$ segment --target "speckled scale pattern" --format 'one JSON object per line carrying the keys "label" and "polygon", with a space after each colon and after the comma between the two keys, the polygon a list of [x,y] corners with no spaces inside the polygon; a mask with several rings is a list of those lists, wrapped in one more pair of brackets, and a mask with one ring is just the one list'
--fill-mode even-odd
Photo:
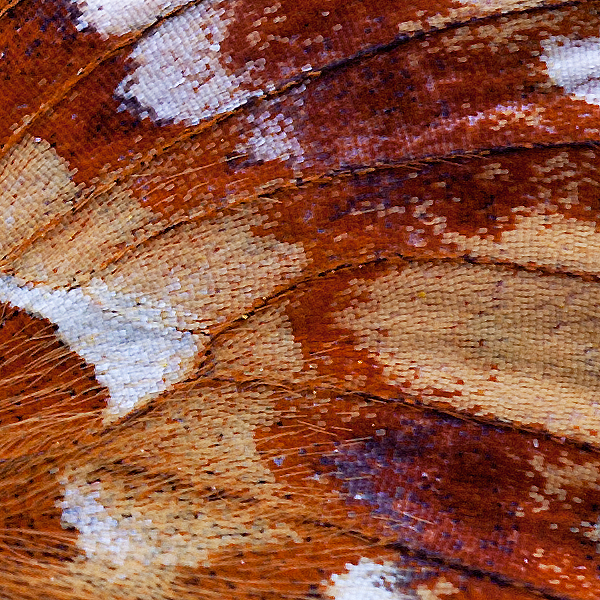
{"label": "speckled scale pattern", "polygon": [[600,3],[551,0],[278,1],[274,0],[13,0],[0,3],[0,597],[11,600],[293,600],[600,600],[600,316],[597,299],[600,258]]}

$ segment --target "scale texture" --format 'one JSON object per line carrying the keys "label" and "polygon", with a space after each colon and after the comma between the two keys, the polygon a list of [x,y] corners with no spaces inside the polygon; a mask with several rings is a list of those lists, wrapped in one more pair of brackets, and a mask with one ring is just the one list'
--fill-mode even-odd
{"label": "scale texture", "polygon": [[600,600],[600,2],[534,0],[0,0],[0,600],[553,600]]}

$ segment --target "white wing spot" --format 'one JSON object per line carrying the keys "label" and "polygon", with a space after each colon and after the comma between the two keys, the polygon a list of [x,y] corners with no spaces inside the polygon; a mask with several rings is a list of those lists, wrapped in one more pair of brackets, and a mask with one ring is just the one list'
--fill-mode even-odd
{"label": "white wing spot", "polygon": [[139,30],[153,23],[156,19],[178,7],[185,5],[190,0],[73,0],[81,13],[76,24],[77,30],[82,30],[90,26],[105,36],[112,35],[124,35],[130,32]]}
{"label": "white wing spot", "polygon": [[234,74],[222,64],[221,44],[228,35],[228,28],[232,22],[231,9],[213,7],[222,3],[214,1],[193,6],[181,14],[163,23],[150,35],[140,40],[134,48],[131,57],[137,64],[137,68],[118,85],[116,92],[124,101],[120,108],[125,111],[129,106],[128,101],[137,101],[146,111],[141,112],[142,118],[152,116],[159,120],[169,120],[194,125],[205,119],[233,110],[251,97],[264,94],[259,90],[249,91],[255,73],[264,69],[265,59],[249,61],[242,72]]}
{"label": "white wing spot", "polygon": [[405,571],[399,569],[388,563],[381,565],[362,557],[358,565],[346,564],[347,574],[335,574],[331,576],[332,584],[327,588],[327,593],[336,600],[413,600],[417,597],[411,592],[405,595],[399,588],[408,580],[409,576]]}
{"label": "white wing spot", "polygon": [[[199,348],[199,338],[190,332],[184,332],[165,324],[161,312],[140,306],[138,311],[125,317],[116,310],[119,305],[118,295],[114,293],[105,295],[102,302],[92,298],[82,289],[54,289],[49,286],[26,284],[11,276],[0,276],[0,300],[47,319],[59,326],[57,334],[60,339],[90,364],[94,365],[97,380],[108,388],[110,395],[107,418],[112,419],[122,417],[144,401],[161,393],[185,376],[193,366],[193,360]],[[92,282],[96,287],[102,283]]]}
{"label": "white wing spot", "polygon": [[600,105],[600,38],[591,38],[580,40],[572,40],[562,36],[553,36],[541,42],[543,53],[540,58],[545,62],[550,79],[557,85],[563,88],[566,92],[591,104]]}
{"label": "white wing spot", "polygon": [[255,160],[271,161],[276,160],[287,160],[292,159],[296,162],[301,161],[304,153],[302,147],[297,138],[293,122],[290,117],[286,118],[282,113],[275,113],[276,103],[267,103],[263,112],[256,116],[252,115],[247,118],[250,133],[246,137],[245,141],[236,147],[236,152],[243,154],[247,153]]}

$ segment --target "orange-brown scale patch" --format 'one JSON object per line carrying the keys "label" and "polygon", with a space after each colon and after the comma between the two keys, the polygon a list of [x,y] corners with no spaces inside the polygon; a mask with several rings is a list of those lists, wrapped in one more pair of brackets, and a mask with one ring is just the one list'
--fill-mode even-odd
{"label": "orange-brown scale patch", "polygon": [[[111,115],[123,100],[108,97],[117,87],[119,81],[113,81],[115,74],[125,75],[134,65],[133,61],[122,71],[114,65],[110,67],[114,76],[108,77],[103,67],[98,68],[91,77],[73,92],[84,99],[82,103],[68,101],[52,118],[50,127],[60,132],[60,142],[69,146],[70,152],[58,152],[70,159],[71,154],[79,155],[79,147],[83,150],[86,163],[102,170],[119,170],[126,165],[132,155],[145,154],[149,147],[139,138],[147,136],[145,118],[140,125],[133,117],[137,131],[130,130],[132,117],[119,114]],[[247,40],[250,31],[259,21],[252,19],[252,9],[245,5],[238,7],[237,21],[244,27],[232,27],[222,46],[220,60],[231,73],[236,73],[247,63],[259,61],[266,65],[253,80],[251,87],[267,87],[270,92],[279,89],[305,69],[315,50],[307,41],[311,25],[335,18],[335,11],[328,11],[322,6],[316,11],[289,11],[283,6],[274,11],[269,7],[255,8],[263,16],[258,20],[265,25],[270,22],[274,30],[270,31],[267,25],[265,33],[267,44],[259,45],[259,56],[248,56],[252,43]],[[344,25],[337,23],[331,26],[331,43],[340,44],[339,56],[331,47],[322,53],[316,50],[319,60],[311,69],[323,67],[335,60],[347,59],[366,47],[391,41],[394,37],[391,30],[404,20],[402,15],[386,14],[380,6],[374,15],[361,4],[362,18],[344,4],[344,24],[350,13],[355,34],[343,32]],[[111,139],[118,128],[128,130],[130,140],[135,143],[126,149]],[[185,127],[177,127],[172,131],[163,127],[159,145],[168,145],[169,140],[181,134]],[[103,154],[99,155],[95,144],[89,140],[89,131],[96,132],[94,138],[100,135],[103,140]],[[226,141],[219,132],[217,144],[228,159],[232,154],[226,152]],[[268,172],[258,177],[261,183],[275,178]],[[290,54],[289,39],[298,47],[298,55]],[[320,102],[326,102],[327,98],[323,97],[321,88],[315,88]],[[133,112],[139,112],[135,98],[129,101]],[[285,52],[277,51],[277,41],[287,47]],[[152,114],[152,107],[143,106],[141,110]],[[82,171],[81,178],[86,178],[86,169],[76,165]],[[317,33],[310,41],[321,40],[321,34]],[[327,46],[324,39],[313,44]],[[99,80],[107,90],[97,89]],[[42,137],[49,138],[50,132],[44,130]],[[210,173],[205,173],[210,181],[214,180]],[[77,123],[82,121],[91,121],[82,126]],[[72,123],[73,115],[77,115],[76,124]],[[88,105],[91,97],[95,100],[92,106]],[[480,8],[470,8],[475,14]],[[284,64],[281,60],[282,55],[287,58]],[[367,25],[361,26],[361,21],[367,21]],[[373,99],[368,97],[369,103],[373,104]],[[408,10],[400,7],[399,12]],[[365,36],[364,27],[369,30]],[[240,153],[234,150],[232,156]],[[330,12],[326,18],[324,12]]]}
{"label": "orange-brown scale patch", "polygon": [[[467,5],[457,10],[446,2],[406,7],[365,7],[363,2],[352,8],[333,1],[298,12],[290,1],[273,9],[268,2],[257,2],[252,6],[238,4],[229,8],[234,24],[221,47],[221,60],[228,71],[234,74],[243,71],[248,63],[257,62],[260,67],[251,80],[244,83],[247,92],[259,90],[263,93],[277,88],[311,70],[317,70],[333,62],[342,60],[371,47],[388,43],[399,35],[445,26],[454,22],[514,8],[522,9],[534,6],[558,4],[531,0],[517,7],[505,6],[490,8]],[[40,112],[51,108],[88,68],[125,40],[116,36],[107,39],[90,26],[79,32],[75,23],[79,13],[75,4],[62,0],[21,2],[3,17],[4,22],[6,89],[2,89],[5,100],[5,140],[17,128],[25,127]],[[74,126],[69,120],[74,113],[76,120],[92,120],[91,127],[99,126],[97,111],[82,109],[75,104],[61,124],[69,130]],[[128,107],[135,113],[152,113],[152,107],[139,108],[132,99]],[[103,76],[101,68],[90,76],[93,88]],[[94,94],[87,95],[88,84],[84,84],[82,90],[88,102],[101,90],[94,89]],[[107,115],[102,116],[103,130],[111,130]],[[128,38],[134,39],[140,32],[132,31]],[[72,139],[76,142],[80,135],[75,134]]]}
{"label": "orange-brown scale patch", "polygon": [[108,393],[95,379],[94,369],[66,347],[56,336],[54,327],[49,321],[31,316],[24,311],[3,304],[0,325],[0,429],[3,433],[0,443],[0,456],[4,458],[37,452],[58,446],[66,448],[73,444],[83,443],[93,429],[100,427],[100,412],[106,405]]}
{"label": "orange-brown scale patch", "polygon": [[[300,292],[285,305],[285,312],[291,325],[295,342],[301,347],[304,359],[304,372],[299,375],[303,378],[309,376],[314,377],[315,385],[332,381],[330,375],[334,374],[334,380],[340,378],[349,385],[371,390],[372,395],[390,396],[391,388],[385,385],[381,364],[367,351],[357,347],[352,333],[335,321],[337,311],[343,311],[348,297],[346,293],[349,279],[343,276],[327,279],[332,285],[317,285],[318,290],[305,296]],[[358,269],[361,279],[367,280],[377,277],[377,269],[370,265]]]}
{"label": "orange-brown scale patch", "polygon": [[142,206],[150,208],[164,219],[166,224],[214,214],[218,209],[248,198],[265,189],[273,188],[291,181],[293,170],[279,161],[262,161],[256,164],[247,164],[245,151],[235,148],[240,143],[238,131],[247,131],[249,127],[240,123],[244,118],[236,115],[225,121],[226,125],[215,125],[191,139],[174,145],[168,152],[154,160],[138,173],[131,177],[128,183],[135,197]]}
{"label": "orange-brown scale patch", "polygon": [[[565,129],[571,121],[584,125],[585,119],[596,119],[594,107],[555,91],[539,58],[541,36],[564,34],[577,30],[577,35],[590,34],[597,19],[591,7],[554,10],[541,26],[538,13],[507,19],[502,28],[470,25],[453,32],[430,33],[425,40],[410,40],[394,50],[329,73],[306,86],[285,92],[279,100],[261,103],[162,153],[161,149],[188,130],[176,125],[155,126],[150,119],[139,119],[127,111],[117,112],[121,101],[113,95],[118,84],[133,66],[124,51],[99,67],[94,75],[83,80],[45,122],[33,126],[32,134],[49,141],[76,172],[73,180],[87,183],[110,172],[109,181],[132,170],[141,169],[122,182],[141,205],[163,216],[164,224],[140,225],[138,240],[152,234],[159,226],[212,213],[219,206],[284,185],[296,184],[297,178],[319,177],[332,170],[381,163],[403,161],[410,157],[452,152],[467,152],[483,147],[514,144],[523,130],[534,136],[528,142],[559,142],[589,139],[585,126],[573,131]],[[539,100],[550,121],[539,121],[514,106],[514,102],[535,106]],[[550,100],[555,97],[573,112],[550,113]],[[465,37],[473,37],[466,61],[457,51]],[[485,116],[489,112],[503,138],[495,140]],[[489,80],[473,87],[473,73],[484,73]],[[444,137],[442,146],[422,130],[438,132]],[[156,152],[162,155],[145,164],[142,156]],[[508,111],[504,120],[493,117],[495,110]],[[435,92],[427,91],[429,83],[435,82]],[[508,43],[511,52],[498,51]],[[579,118],[582,109],[590,116]],[[470,131],[461,130],[463,121]],[[479,94],[483,87],[491,93]]]}
{"label": "orange-brown scale patch", "polygon": [[[493,581],[481,575],[474,575],[430,561],[408,557],[402,550],[369,544],[356,536],[331,533],[328,538],[313,532],[313,537],[307,536],[304,543],[296,547],[274,547],[258,552],[239,552],[234,555],[217,557],[213,565],[194,569],[181,569],[182,573],[174,582],[174,589],[185,598],[223,597],[234,594],[236,598],[257,598],[272,600],[283,598],[332,598],[334,591],[333,582],[343,579],[354,566],[362,564],[385,565],[389,577],[383,589],[418,600],[485,600],[491,597],[498,600],[530,600],[538,596],[532,592]],[[355,580],[355,585],[366,584]]]}
{"label": "orange-brown scale patch", "polygon": [[304,2],[300,12],[293,0],[284,0],[274,5],[268,0],[255,1],[234,4],[234,24],[229,27],[236,34],[227,36],[221,44],[221,53],[228,58],[228,67],[233,73],[243,71],[249,62],[260,60],[265,64],[245,86],[248,90],[262,89],[276,81],[286,81],[342,60],[362,51],[387,44],[404,36],[453,25],[459,22],[494,14],[540,7],[558,6],[563,3],[534,0],[522,2],[500,2],[493,6],[470,2],[458,7],[456,2],[445,0],[423,0],[399,4],[391,0],[370,4],[358,1],[346,2],[335,0]]}
{"label": "orange-brown scale patch", "polygon": [[[292,119],[305,154],[295,162],[304,175],[325,170],[399,161],[409,157],[416,158],[528,143],[554,143],[595,139],[596,135],[586,129],[597,124],[598,110],[596,106],[572,99],[550,83],[545,64],[539,57],[542,40],[555,34],[575,38],[598,35],[596,9],[590,5],[504,18],[498,23],[473,24],[448,32],[431,33],[424,39],[411,40],[393,50],[326,74],[311,85],[298,97],[283,97],[274,111]],[[299,109],[293,104],[299,97],[302,103]]]}
{"label": "orange-brown scale patch", "polygon": [[164,124],[160,126],[147,119],[141,119],[126,110],[117,110],[123,100],[115,96],[115,88],[133,66],[127,57],[130,49],[124,49],[103,63],[89,76],[76,85],[65,100],[59,104],[48,118],[32,126],[31,134],[46,140],[55,148],[58,154],[77,170],[73,177],[75,181],[88,184],[110,173],[114,179],[122,172],[138,166],[145,153],[153,154],[169,139],[181,134],[186,127]]}
{"label": "orange-brown scale patch", "polygon": [[536,265],[550,269],[597,273],[597,251],[592,241],[597,235],[600,212],[598,197],[600,182],[596,172],[598,160],[593,150],[582,148],[546,148],[429,164],[419,169],[400,168],[353,174],[330,181],[310,183],[295,189],[281,190],[262,199],[261,211],[267,218],[260,226],[252,228],[257,235],[274,235],[281,241],[301,243],[312,263],[304,274],[323,272],[338,266],[398,255],[417,258],[470,256],[494,261]]}
{"label": "orange-brown scale patch", "polygon": [[[357,272],[353,270],[351,275],[342,272],[323,279],[317,279],[314,285],[294,287],[291,292],[278,296],[270,303],[276,311],[272,314],[268,306],[265,311],[260,309],[249,319],[228,327],[216,335],[203,369],[210,370],[217,377],[231,378],[235,381],[251,380],[256,378],[293,385],[295,381],[312,381],[315,387],[337,385],[369,390],[373,395],[380,394],[385,397],[394,396],[398,390],[386,383],[381,364],[369,352],[358,349],[353,332],[340,326],[336,321],[338,310],[343,312],[349,300],[348,282]],[[378,266],[367,265],[358,268],[358,275],[366,280],[379,277]]]}
{"label": "orange-brown scale patch", "polygon": [[[453,33],[431,33],[426,41],[413,39],[394,50],[331,72],[307,85],[284,92],[280,99],[262,102],[162,152],[161,148],[187,130],[177,125],[156,126],[148,119],[138,119],[126,111],[116,112],[120,102],[112,93],[130,67],[124,54],[114,58],[79,85],[46,123],[31,132],[55,145],[58,153],[76,172],[73,180],[88,182],[101,174],[112,172],[111,178],[140,168],[120,181],[123,188],[132,192],[129,208],[149,211],[135,227],[135,244],[162,228],[182,220],[210,215],[221,206],[284,186],[295,186],[299,178],[320,177],[333,170],[381,163],[406,161],[409,157],[471,151],[496,145],[513,145],[523,129],[531,132],[531,141],[551,143],[589,139],[584,128],[567,132],[565,122],[584,122],[563,112],[552,117],[547,124],[519,116],[510,101],[541,102],[547,111],[551,97],[576,112],[584,108],[593,120],[596,108],[558,93],[551,85],[538,57],[540,36],[567,33],[578,28],[584,35],[596,20],[592,8],[570,8],[552,12],[555,18],[540,23],[537,15],[507,19],[504,39],[499,29],[469,26]],[[508,138],[496,141],[485,124],[478,142],[477,123],[469,123],[469,118],[497,109],[510,115],[500,129],[512,132]],[[454,48],[452,36],[472,36],[475,48],[465,63]],[[443,146],[428,140],[425,149],[422,130],[442,132]],[[160,156],[143,165],[143,155],[157,145]],[[475,71],[491,79],[476,87],[472,85]],[[514,44],[514,52],[498,52],[502,44]],[[532,80],[531,89],[521,90],[523,80]],[[461,119],[469,125],[469,135],[460,129]],[[434,47],[442,54],[435,59],[428,52]],[[435,92],[427,91],[428,81],[435,82]],[[490,94],[479,94],[480,87],[490,87]],[[505,75],[513,69],[514,79]]]}
{"label": "orange-brown scale patch", "polygon": [[0,145],[4,145],[16,129],[26,126],[55,95],[68,88],[71,82],[76,79],[80,71],[104,54],[109,46],[99,35],[91,31],[78,31],[75,26],[76,5],[66,0],[23,0],[4,14],[0,22],[0,46],[2,53],[2,65],[0,69],[0,94],[2,101],[0,108]]}
{"label": "orange-brown scale patch", "polygon": [[521,269],[447,261],[390,261],[339,270],[324,277],[317,277],[273,298],[265,307],[214,340],[210,367],[215,376],[240,381],[260,379],[288,386],[306,385],[367,393],[381,397],[435,405],[448,410],[508,422],[596,444],[598,431],[596,403],[597,391],[597,284],[570,276],[532,272]]}
{"label": "orange-brown scale patch", "polygon": [[[297,380],[304,382],[310,379],[315,387],[335,385],[344,388],[367,390],[372,394],[395,398],[398,389],[386,382],[380,362],[368,351],[359,348],[354,332],[339,325],[337,315],[344,312],[353,298],[350,282],[358,278],[367,281],[376,281],[382,271],[379,265],[367,264],[348,271],[344,270],[295,288],[272,301],[275,305],[281,305],[285,317],[275,317],[258,310],[249,320],[217,335],[211,349],[212,356],[210,364],[214,364],[216,377],[229,377],[241,381],[255,377],[261,377],[268,381],[282,381],[291,386]],[[279,355],[274,352],[270,360],[247,363],[240,359],[259,345],[267,324],[272,322],[279,328],[289,328],[294,345],[301,356],[301,369],[290,368],[289,355],[284,352],[283,335],[275,343],[280,346]]]}
{"label": "orange-brown scale patch", "polygon": [[[597,31],[597,17],[592,6],[564,8],[553,12],[506,18],[503,27],[470,25],[453,32],[431,32],[425,39],[411,40],[390,51],[326,73],[310,83],[284,92],[280,97],[254,106],[169,149],[168,153],[153,161],[131,184],[137,198],[173,220],[205,214],[216,206],[284,185],[296,184],[298,178],[309,179],[337,170],[397,162],[453,153],[467,153],[495,147],[587,141],[597,137],[588,129],[598,118],[598,108],[565,95],[549,81],[545,65],[540,58],[540,40],[552,35],[581,36]],[[467,36],[472,43],[461,53]]]}
{"label": "orange-brown scale patch", "polygon": [[[0,517],[0,543],[3,564],[14,560],[12,568],[13,575],[33,564],[49,579],[53,570],[81,555],[81,551],[75,546],[77,531],[64,529],[61,523],[62,509],[58,506],[63,499],[63,491],[56,478],[57,464],[56,457],[46,459],[38,457],[31,459],[9,459],[0,465],[0,491],[3,501],[3,508]],[[3,577],[0,589],[5,582]],[[67,450],[65,457],[69,455]]]}
{"label": "orange-brown scale patch", "polygon": [[[140,119],[127,110],[118,110],[124,99],[115,97],[114,92],[121,80],[136,64],[126,59],[129,50],[123,50],[115,57],[99,66],[92,74],[76,85],[66,98],[43,123],[33,127],[32,134],[47,140],[54,146],[59,154],[78,170],[75,177],[77,181],[89,182],[98,176],[109,171],[119,172],[128,168],[154,147],[169,144],[168,140],[181,135],[186,128],[182,126],[166,126],[161,122],[160,135],[150,119]],[[290,78],[289,70],[294,70],[294,66],[281,66],[280,53],[276,52],[277,59],[267,60],[266,65],[276,65],[276,70],[268,80],[275,90]],[[285,30],[281,38],[286,38],[290,27],[300,29],[302,36],[307,35],[304,21],[300,24],[295,18],[287,20],[277,13],[275,26]],[[357,51],[353,44],[367,44],[363,33],[355,38],[344,36],[343,52],[340,57],[346,57]],[[226,40],[240,52],[248,53],[248,43],[244,35],[236,31],[235,35],[226,36]],[[94,34],[77,32],[71,21],[64,17],[76,36],[92,36],[97,45],[100,37]],[[243,7],[244,14],[237,17],[249,28],[253,22],[248,13],[248,7]],[[134,113],[139,111],[134,99],[129,102]],[[77,55],[90,60],[90,52],[81,52]],[[315,18],[319,23],[325,18],[317,11]],[[231,56],[234,63],[227,67],[235,73],[235,56]],[[388,29],[397,20],[389,16]],[[308,46],[302,46],[297,40],[303,56]],[[331,58],[321,57],[320,63],[326,64]],[[302,67],[311,55],[302,57]],[[152,107],[144,107],[140,110],[152,112]],[[306,19],[308,14],[303,12],[299,20]],[[380,18],[372,15],[373,22],[378,23]],[[339,25],[336,21],[334,33],[339,32]],[[224,57],[228,53],[225,43],[223,50]],[[254,84],[259,85],[262,81],[256,77]],[[156,208],[164,208],[162,200]],[[390,41],[390,31],[384,41]],[[262,179],[272,179],[267,173]],[[329,11],[332,19],[336,13]],[[337,34],[334,39],[341,39]]]}
{"label": "orange-brown scale patch", "polygon": [[[599,482],[597,453],[582,448],[570,447],[532,434],[473,423],[396,404],[371,403],[355,397],[316,396],[309,393],[288,398],[277,405],[283,413],[277,423],[259,432],[259,449],[269,461],[277,479],[286,483],[293,498],[325,516],[338,527],[389,543],[395,542],[467,568],[495,574],[501,578],[551,594],[562,594],[570,598],[595,598],[598,582],[597,523],[600,506],[595,498]],[[338,491],[347,513],[327,499],[327,489]],[[306,486],[314,488],[314,498],[300,491]]]}

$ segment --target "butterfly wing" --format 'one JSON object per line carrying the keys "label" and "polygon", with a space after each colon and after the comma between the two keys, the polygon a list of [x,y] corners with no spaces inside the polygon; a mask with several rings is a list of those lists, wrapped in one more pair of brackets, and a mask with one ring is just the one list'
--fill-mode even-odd
{"label": "butterfly wing", "polygon": [[598,197],[597,152],[600,95],[596,89],[600,51],[597,5],[534,1],[485,3],[244,2],[82,2],[22,0],[1,6],[0,39],[2,43],[0,195],[2,383],[3,529],[0,594],[7,598],[329,598],[359,600],[564,597],[583,600],[599,598],[597,353]]}

